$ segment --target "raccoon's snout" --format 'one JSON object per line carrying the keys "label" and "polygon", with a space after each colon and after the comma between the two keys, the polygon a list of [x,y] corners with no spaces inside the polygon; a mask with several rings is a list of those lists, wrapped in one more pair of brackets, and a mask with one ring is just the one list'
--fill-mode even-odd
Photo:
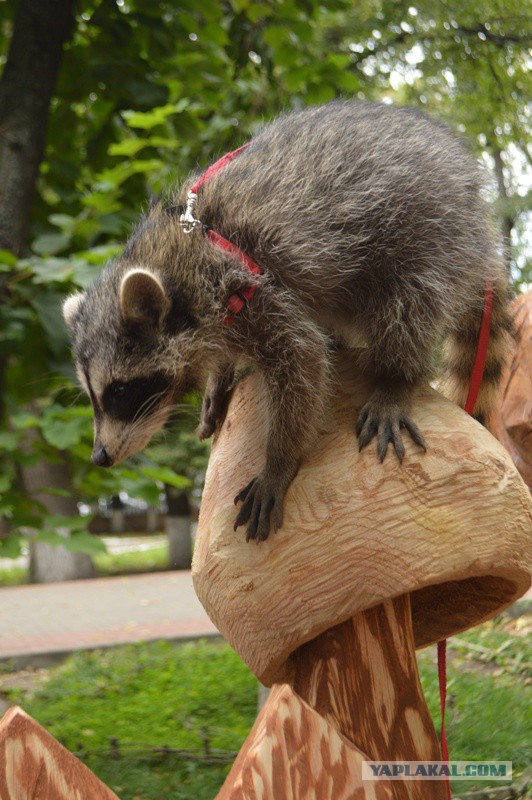
{"label": "raccoon's snout", "polygon": [[91,458],[92,462],[96,465],[102,467],[108,467],[112,466],[112,460],[107,451],[103,446],[94,449]]}

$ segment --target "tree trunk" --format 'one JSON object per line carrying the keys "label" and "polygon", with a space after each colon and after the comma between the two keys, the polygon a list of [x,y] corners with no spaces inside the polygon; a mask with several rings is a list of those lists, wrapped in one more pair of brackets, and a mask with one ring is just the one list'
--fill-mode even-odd
{"label": "tree trunk", "polygon": [[112,534],[119,534],[124,532],[124,505],[118,495],[114,495],[111,499],[111,508],[110,529]]}
{"label": "tree trunk", "polygon": [[[44,505],[49,513],[67,516],[75,516],[78,512],[76,500],[71,493],[71,470],[66,456],[61,453],[61,461],[53,464],[45,461],[24,468],[23,475],[25,488],[33,498]],[[33,541],[30,545],[30,578],[32,582],[41,582],[45,583],[94,577],[94,567],[89,555],[82,553],[75,553],[62,546],[53,546],[45,542]],[[52,495],[44,491],[49,488],[69,490],[68,496]],[[70,534],[65,528],[55,531],[66,538]]]}
{"label": "tree trunk", "polygon": [[[7,60],[0,81],[0,248],[9,250],[20,256],[23,252],[36,181],[45,146],[50,104],[61,62],[63,45],[72,29],[74,0],[19,0]],[[93,575],[92,559],[83,554],[74,554],[63,548],[35,542],[31,548],[30,572],[34,581],[62,580]],[[71,479],[68,461],[63,460],[58,464],[43,463],[23,468],[22,475],[25,487],[29,494],[42,502],[50,513],[77,514],[77,506],[72,496],[66,498],[40,493],[41,488],[71,489]],[[5,374],[5,360],[0,365],[0,388]]]}
{"label": "tree trunk", "polygon": [[61,62],[63,45],[72,28],[74,0],[19,0],[7,61],[0,82],[0,248],[10,250],[18,255],[22,252],[36,180],[45,145],[50,102]]}
{"label": "tree trunk", "polygon": [[169,568],[174,569],[190,569],[192,560],[191,525],[190,507],[187,493],[169,486],[165,486],[165,490],[168,508],[165,525],[169,543]]}

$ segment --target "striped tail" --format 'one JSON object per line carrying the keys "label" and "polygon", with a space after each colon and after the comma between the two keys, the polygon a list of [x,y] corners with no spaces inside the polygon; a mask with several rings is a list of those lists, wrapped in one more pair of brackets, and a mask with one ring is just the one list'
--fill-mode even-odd
{"label": "striped tail", "polygon": [[[483,425],[497,406],[500,380],[507,360],[514,332],[513,317],[510,305],[510,287],[506,272],[501,268],[491,280],[487,279],[484,311],[477,307],[471,309],[459,322],[457,329],[450,333],[445,344],[444,355],[444,375],[441,384],[441,390],[445,396],[467,410]],[[491,321],[484,368],[476,400],[470,390],[474,386],[475,378],[479,371],[478,357],[484,336],[488,334],[486,327],[486,316],[485,311],[491,300]]]}

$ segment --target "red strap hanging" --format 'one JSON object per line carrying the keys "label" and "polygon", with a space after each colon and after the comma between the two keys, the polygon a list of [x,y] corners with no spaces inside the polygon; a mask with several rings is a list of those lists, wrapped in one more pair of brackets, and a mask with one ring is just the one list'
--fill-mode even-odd
{"label": "red strap hanging", "polygon": [[[478,397],[485,368],[489,341],[493,303],[493,284],[489,275],[486,279],[486,285],[484,305],[475,360],[470,380],[469,389],[464,409],[468,414],[472,414]],[[446,657],[447,643],[445,639],[437,643],[438,672],[441,716],[441,726],[440,739],[442,759],[448,762],[449,756],[445,725],[445,715],[447,683],[446,678]],[[450,780],[446,777],[446,787],[448,800],[451,800]]]}

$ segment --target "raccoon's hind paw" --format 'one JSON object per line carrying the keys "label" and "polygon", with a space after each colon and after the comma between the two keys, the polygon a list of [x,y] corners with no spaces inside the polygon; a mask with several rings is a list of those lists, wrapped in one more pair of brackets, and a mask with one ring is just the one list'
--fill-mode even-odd
{"label": "raccoon's hind paw", "polygon": [[356,426],[356,432],[359,442],[359,451],[366,447],[376,435],[377,439],[377,452],[379,460],[383,461],[387,453],[389,442],[393,447],[400,463],[403,459],[405,451],[400,428],[406,428],[414,442],[426,451],[425,440],[417,425],[413,422],[405,408],[400,405],[390,404],[384,404],[371,398],[361,410]]}

